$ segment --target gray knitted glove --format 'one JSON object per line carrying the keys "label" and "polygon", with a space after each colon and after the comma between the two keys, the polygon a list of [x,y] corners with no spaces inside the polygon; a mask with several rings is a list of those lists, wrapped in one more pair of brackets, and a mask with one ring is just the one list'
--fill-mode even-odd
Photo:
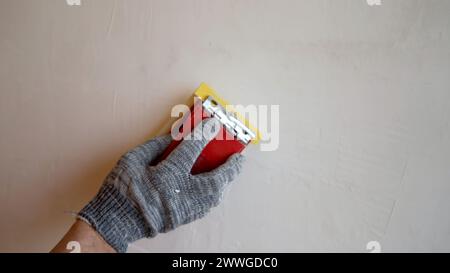
{"label": "gray knitted glove", "polygon": [[[243,155],[237,154],[230,157],[226,163],[210,172],[194,175],[189,173],[198,156],[211,139],[217,135],[218,129],[217,123],[212,119],[206,119],[202,124],[204,129],[212,132],[209,139],[203,137],[197,140],[184,140],[167,158],[155,166],[149,166],[167,147],[172,140],[170,135],[155,138],[125,154],[106,178],[99,192],[89,204],[77,216],[88,223],[118,252],[125,252],[129,243],[145,237],[153,237],[162,232],[170,231],[181,225],[189,223],[204,216],[211,208],[218,205],[221,199],[225,186],[235,178],[240,172],[243,159]],[[197,126],[194,131],[195,136],[203,135],[201,131],[202,126]]]}

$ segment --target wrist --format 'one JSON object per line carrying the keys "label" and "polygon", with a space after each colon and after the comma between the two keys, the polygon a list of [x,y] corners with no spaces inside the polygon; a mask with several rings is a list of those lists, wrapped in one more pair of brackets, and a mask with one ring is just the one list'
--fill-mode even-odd
{"label": "wrist", "polygon": [[89,224],[81,220],[77,220],[71,227],[70,229],[62,239],[51,251],[53,253],[113,253],[116,252]]}

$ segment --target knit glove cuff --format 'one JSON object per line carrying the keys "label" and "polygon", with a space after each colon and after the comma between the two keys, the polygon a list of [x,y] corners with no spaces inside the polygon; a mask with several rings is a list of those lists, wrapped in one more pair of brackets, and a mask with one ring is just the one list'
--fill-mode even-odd
{"label": "knit glove cuff", "polygon": [[152,237],[151,232],[142,216],[142,213],[131,203],[129,199],[124,196],[112,184],[104,184],[97,194],[78,214],[78,218],[90,224],[103,238],[106,242],[118,252],[122,253],[126,251],[128,243],[132,242],[144,237]]}

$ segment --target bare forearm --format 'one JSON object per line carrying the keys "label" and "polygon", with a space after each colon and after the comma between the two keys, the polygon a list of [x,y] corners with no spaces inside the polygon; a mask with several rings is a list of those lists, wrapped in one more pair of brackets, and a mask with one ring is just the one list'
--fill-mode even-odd
{"label": "bare forearm", "polygon": [[98,252],[105,253],[115,253],[116,251],[104,241],[102,237],[89,225],[81,220],[77,220],[66,234],[62,239],[51,251],[53,253],[68,253],[74,251],[68,246],[70,242],[74,242],[80,246],[80,252],[85,253],[94,253]]}

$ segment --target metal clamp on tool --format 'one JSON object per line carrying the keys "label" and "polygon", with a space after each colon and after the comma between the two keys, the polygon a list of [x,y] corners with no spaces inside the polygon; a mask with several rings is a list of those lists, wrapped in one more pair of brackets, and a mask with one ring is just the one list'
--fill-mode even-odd
{"label": "metal clamp on tool", "polygon": [[219,104],[210,96],[203,102],[203,109],[213,117],[216,117],[230,133],[245,144],[250,143],[252,139],[256,138],[256,133],[255,133],[247,127],[240,121],[236,118],[235,113],[229,112],[223,107]]}

